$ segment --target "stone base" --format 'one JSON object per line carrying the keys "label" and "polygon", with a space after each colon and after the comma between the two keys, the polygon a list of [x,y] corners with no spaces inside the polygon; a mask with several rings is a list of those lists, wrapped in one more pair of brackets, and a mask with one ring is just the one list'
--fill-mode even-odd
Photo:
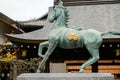
{"label": "stone base", "polygon": [[17,80],[114,80],[114,76],[110,73],[26,73],[19,75],[17,78]]}

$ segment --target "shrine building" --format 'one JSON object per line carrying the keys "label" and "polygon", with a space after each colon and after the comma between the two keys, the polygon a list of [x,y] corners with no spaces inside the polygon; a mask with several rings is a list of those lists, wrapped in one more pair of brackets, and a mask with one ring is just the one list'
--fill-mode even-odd
{"label": "shrine building", "polygon": [[[68,9],[69,13],[69,19],[68,26],[72,27],[73,26],[79,26],[83,28],[84,29],[94,29],[101,32],[106,32],[112,29],[120,30],[120,1],[118,0],[61,0],[63,1],[63,5]],[[8,39],[10,41],[18,46],[22,51],[26,51],[25,56],[22,56],[22,53],[19,54],[18,59],[28,59],[36,57],[38,58],[38,47],[40,43],[48,40],[48,36],[52,28],[52,26],[53,24],[48,21],[48,18],[53,9],[53,7],[50,7],[48,14],[46,14],[41,18],[31,21],[21,22],[17,22],[16,25],[20,27],[26,31],[28,33],[16,34],[7,34],[5,35]],[[100,52],[100,60],[94,64],[88,67],[84,72],[99,72],[110,73],[114,74],[115,78],[115,80],[119,80],[120,78],[120,35],[113,35],[110,34],[103,36],[103,42],[99,50]],[[90,57],[89,53],[85,47],[81,48],[73,49],[62,49],[58,47],[57,47],[51,56],[46,64],[45,69],[46,72],[70,72],[77,73],[81,65],[82,64]],[[58,1],[59,0],[54,0],[54,5],[57,5]],[[43,54],[46,52],[47,48],[44,48],[43,53]],[[29,26],[29,30],[28,28]]]}

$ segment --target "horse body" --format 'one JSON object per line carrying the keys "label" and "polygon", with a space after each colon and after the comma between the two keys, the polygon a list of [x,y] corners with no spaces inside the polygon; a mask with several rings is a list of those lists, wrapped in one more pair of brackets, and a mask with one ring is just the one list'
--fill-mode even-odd
{"label": "horse body", "polygon": [[[84,30],[77,30],[69,28],[61,27],[63,28],[57,28],[59,29],[52,30],[49,36],[49,41],[54,41],[54,40],[58,41],[58,46],[61,48],[68,49],[72,49],[82,47],[85,45],[85,46],[89,44],[93,44],[97,46],[94,47],[99,47],[102,42],[102,40],[101,33],[97,31],[92,29]],[[68,38],[71,37],[71,39]]]}
{"label": "horse body", "polygon": [[[81,29],[83,28],[77,27],[69,28],[67,24],[68,16],[67,12],[68,13],[67,9],[63,6],[61,0],[59,0],[59,1],[58,5],[56,5],[50,17],[49,16],[49,21],[52,22],[54,22],[52,30],[49,35],[49,37],[48,41],[44,42],[39,44],[38,55],[42,57],[43,59],[39,66],[38,65],[38,69],[37,72],[41,72],[42,71],[45,64],[47,60],[52,53],[56,47],[58,47],[66,49],[72,49],[85,46],[88,51],[89,52],[91,56],[85,63],[81,65],[79,72],[83,72],[85,68],[94,63],[97,61],[98,61],[99,57],[99,47],[101,46],[102,40],[102,36],[109,33],[116,35],[120,35],[120,31],[115,31],[113,30],[106,33],[100,33],[100,32],[93,29],[83,30]],[[42,51],[43,47],[47,47],[48,48],[44,56],[42,53]]]}

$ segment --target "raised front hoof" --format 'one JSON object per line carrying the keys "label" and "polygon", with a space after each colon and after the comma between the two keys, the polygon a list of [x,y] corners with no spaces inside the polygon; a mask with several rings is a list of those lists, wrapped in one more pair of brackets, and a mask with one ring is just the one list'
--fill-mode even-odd
{"label": "raised front hoof", "polygon": [[41,56],[39,57],[44,58],[45,55],[38,54],[38,56]]}

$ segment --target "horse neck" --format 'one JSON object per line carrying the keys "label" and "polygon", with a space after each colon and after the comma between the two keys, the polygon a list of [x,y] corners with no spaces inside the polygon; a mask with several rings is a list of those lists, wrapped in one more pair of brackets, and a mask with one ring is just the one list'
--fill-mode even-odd
{"label": "horse neck", "polygon": [[53,28],[54,29],[64,27],[68,28],[67,27],[67,25],[64,19],[65,18],[59,17],[55,22]]}

